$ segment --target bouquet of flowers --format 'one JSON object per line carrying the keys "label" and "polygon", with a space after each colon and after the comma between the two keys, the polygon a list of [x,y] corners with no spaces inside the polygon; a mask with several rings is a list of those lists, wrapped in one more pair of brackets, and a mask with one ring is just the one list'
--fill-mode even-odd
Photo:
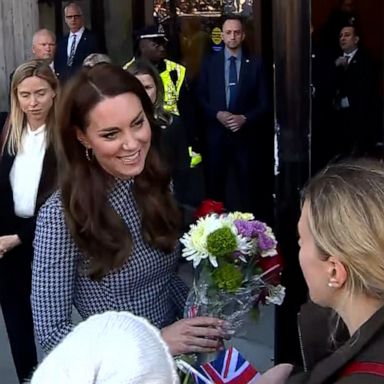
{"label": "bouquet of flowers", "polygon": [[285,289],[279,282],[282,265],[281,260],[276,249],[277,243],[271,228],[264,223],[256,220],[252,214],[237,212],[224,213],[222,204],[211,201],[205,201],[199,210],[197,222],[191,225],[189,231],[183,235],[180,242],[184,245],[182,256],[193,263],[196,272],[193,287],[188,297],[185,312],[186,317],[203,316],[212,316],[225,319],[228,325],[228,332],[234,334],[242,327],[246,314],[259,303],[267,304],[271,303],[279,305],[284,301]]}

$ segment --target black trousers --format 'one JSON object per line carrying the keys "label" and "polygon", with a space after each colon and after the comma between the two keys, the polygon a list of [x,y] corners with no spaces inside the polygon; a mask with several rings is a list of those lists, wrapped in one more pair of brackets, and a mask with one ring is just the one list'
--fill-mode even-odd
{"label": "black trousers", "polygon": [[37,363],[37,357],[35,344],[30,297],[31,293],[31,263],[33,250],[31,245],[20,245],[4,255],[0,262],[0,302],[9,339],[12,354],[18,378],[21,383],[30,376]]}
{"label": "black trousers", "polygon": [[[239,133],[224,132],[219,139],[216,137],[206,137],[206,150],[203,156],[204,160],[207,196],[208,198],[223,202],[227,209],[231,210],[248,211],[252,210],[251,198],[251,159],[249,143],[241,137]],[[229,179],[231,172],[233,177],[231,184],[234,191],[229,197],[227,192]]]}
{"label": "black trousers", "polygon": [[274,159],[273,132],[268,124],[260,123],[257,130],[237,133],[226,132],[218,139],[214,137],[206,137],[206,145],[203,157],[203,162],[205,173],[206,196],[211,199],[222,201],[228,211],[235,210],[253,213],[257,219],[272,225],[273,221]]}

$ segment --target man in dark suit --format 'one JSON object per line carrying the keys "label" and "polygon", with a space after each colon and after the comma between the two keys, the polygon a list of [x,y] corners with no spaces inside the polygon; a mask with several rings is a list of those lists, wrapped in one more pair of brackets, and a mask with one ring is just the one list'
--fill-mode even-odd
{"label": "man in dark suit", "polygon": [[335,61],[336,77],[334,106],[335,110],[335,119],[336,125],[334,131],[333,143],[336,147],[335,154],[344,155],[362,155],[371,153],[378,139],[377,119],[378,101],[375,90],[374,66],[369,56],[359,45],[360,38],[357,30],[355,26],[346,26],[341,29],[340,33],[339,42],[341,50],[341,54]]}
{"label": "man in dark suit", "polygon": [[59,42],[55,59],[55,69],[58,74],[60,81],[65,81],[77,71],[82,65],[83,61],[89,54],[99,52],[98,46],[95,36],[88,29],[84,27],[84,20],[81,8],[76,3],[69,3],[64,9],[65,21],[70,31],[70,33],[63,38]]}
{"label": "man in dark suit", "polygon": [[[199,98],[204,115],[205,125],[204,135],[205,143],[205,152],[203,156],[206,168],[206,177],[207,197],[225,202],[229,209],[253,210],[253,201],[255,197],[251,195],[252,181],[259,178],[256,172],[252,172],[252,164],[256,155],[258,162],[268,160],[260,158],[257,154],[262,153],[265,145],[265,134],[262,122],[268,109],[268,95],[265,76],[263,72],[261,59],[249,55],[242,47],[242,43],[245,37],[244,28],[241,17],[235,16],[227,16],[222,27],[222,37],[225,47],[223,51],[213,54],[202,66],[198,89]],[[235,177],[238,194],[237,198],[225,199],[229,172],[232,165]],[[263,189],[263,180],[258,179],[258,189]],[[257,167],[262,168],[265,164],[260,163]]]}

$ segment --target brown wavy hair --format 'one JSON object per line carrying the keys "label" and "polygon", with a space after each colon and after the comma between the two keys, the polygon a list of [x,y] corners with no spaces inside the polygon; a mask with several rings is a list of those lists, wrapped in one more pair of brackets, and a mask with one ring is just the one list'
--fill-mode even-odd
{"label": "brown wavy hair", "polygon": [[99,280],[109,272],[122,266],[132,252],[132,238],[126,225],[108,203],[108,193],[112,187],[115,179],[101,168],[96,159],[90,162],[86,159],[84,146],[78,141],[76,133],[77,128],[85,132],[89,123],[89,112],[103,99],[126,93],[133,93],[140,99],[145,114],[151,124],[152,140],[142,173],[134,178],[133,192],[142,220],[142,231],[144,239],[152,246],[168,253],[175,248],[180,232],[180,213],[174,200],[170,188],[170,176],[162,162],[157,150],[159,133],[159,129],[153,122],[152,104],[140,82],[132,75],[120,68],[111,64],[100,64],[90,69],[84,69],[68,83],[63,93],[59,111],[59,126],[57,142],[59,157],[59,164],[62,168],[59,178],[66,221],[72,236],[88,261],[88,274],[94,280]]}
{"label": "brown wavy hair", "polygon": [[154,116],[160,126],[162,125],[168,127],[172,122],[172,115],[164,110],[164,86],[160,76],[156,68],[148,61],[144,59],[139,58],[134,60],[131,64],[124,69],[135,76],[142,75],[149,75],[153,79],[156,89],[156,99],[153,105],[154,111]]}

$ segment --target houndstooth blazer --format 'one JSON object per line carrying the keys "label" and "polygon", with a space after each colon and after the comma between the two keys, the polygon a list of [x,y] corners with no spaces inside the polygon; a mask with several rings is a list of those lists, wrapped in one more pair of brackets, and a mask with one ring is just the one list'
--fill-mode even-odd
{"label": "houndstooth blazer", "polygon": [[45,351],[49,351],[65,336],[72,330],[74,325],[71,320],[73,304],[84,319],[94,314],[110,310],[127,311],[146,318],[159,328],[169,324],[176,320],[177,316],[182,316],[182,311],[188,291],[187,287],[176,274],[179,251],[179,246],[170,255],[153,248],[143,240],[141,229],[141,219],[131,190],[132,182],[119,180],[109,196],[110,204],[122,218],[128,227],[133,239],[133,251],[124,265],[117,271],[112,271],[99,282],[93,281],[79,270],[79,265],[83,260],[81,252],[74,242],[65,222],[60,192],[57,192],[50,197],[39,211],[34,242],[34,254],[32,278],[32,306],[35,331],[39,342]]}

